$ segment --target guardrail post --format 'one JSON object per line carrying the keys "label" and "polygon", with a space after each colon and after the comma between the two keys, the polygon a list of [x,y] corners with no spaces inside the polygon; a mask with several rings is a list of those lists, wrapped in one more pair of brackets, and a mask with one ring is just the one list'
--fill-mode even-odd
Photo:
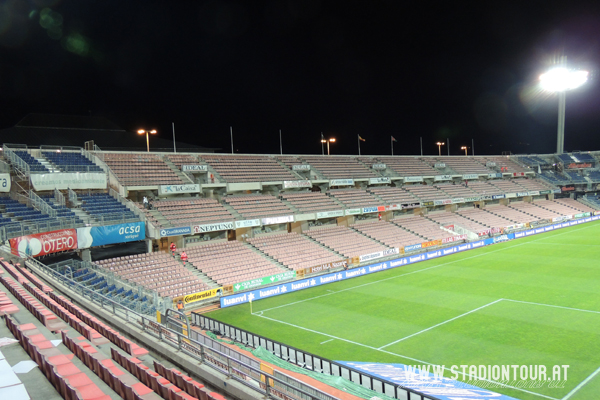
{"label": "guardrail post", "polygon": [[228,356],[227,358],[227,374],[228,378],[231,378],[232,374],[231,369],[231,360]]}
{"label": "guardrail post", "polygon": [[265,379],[265,393],[267,398],[271,397],[270,396],[271,391],[270,386],[269,377],[265,374],[264,373]]}

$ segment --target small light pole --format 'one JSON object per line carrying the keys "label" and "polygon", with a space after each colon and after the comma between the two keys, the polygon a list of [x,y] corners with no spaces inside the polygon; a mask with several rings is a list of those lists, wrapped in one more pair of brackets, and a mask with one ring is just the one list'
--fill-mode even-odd
{"label": "small light pole", "polygon": [[147,152],[149,152],[149,135],[151,134],[153,135],[157,133],[158,132],[154,129],[149,131],[148,130],[140,129],[136,132],[141,135],[145,134],[146,135],[147,147]]}
{"label": "small light pole", "polygon": [[335,138],[323,139],[322,137],[321,142],[322,144],[327,143],[327,152],[329,156],[330,154],[330,143],[335,143],[336,141],[336,139]]}
{"label": "small light pole", "polygon": [[440,157],[441,155],[441,146],[445,145],[445,143],[443,142],[437,142],[436,145],[438,145],[439,155]]}

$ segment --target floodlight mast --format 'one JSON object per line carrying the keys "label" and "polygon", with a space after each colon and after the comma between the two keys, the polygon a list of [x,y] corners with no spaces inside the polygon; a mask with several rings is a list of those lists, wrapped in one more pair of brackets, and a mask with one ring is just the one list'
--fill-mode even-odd
{"label": "floodlight mast", "polygon": [[588,75],[588,71],[582,71],[568,70],[566,66],[567,62],[566,56],[562,56],[560,60],[560,66],[551,70],[540,76],[541,87],[545,90],[552,92],[556,92],[558,96],[558,115],[557,138],[557,154],[564,154],[564,133],[565,121],[566,99],[566,91],[578,88],[587,82]]}

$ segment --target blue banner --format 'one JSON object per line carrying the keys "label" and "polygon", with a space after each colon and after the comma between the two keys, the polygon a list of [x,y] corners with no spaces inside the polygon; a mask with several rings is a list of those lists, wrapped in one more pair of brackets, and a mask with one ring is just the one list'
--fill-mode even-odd
{"label": "blue banner", "polygon": [[[516,400],[515,398],[505,395],[503,395],[443,376],[442,366],[421,366],[423,370],[410,366],[402,364],[389,364],[366,362],[355,362],[335,361],[338,363],[376,377],[422,393],[443,400]],[[451,371],[457,377],[461,377],[461,368],[458,366],[452,366]]]}
{"label": "blue banner", "polygon": [[112,225],[78,228],[77,231],[78,249],[87,248],[104,245],[142,240],[146,238],[145,231],[145,222],[136,222],[134,223],[128,223]]}
{"label": "blue banner", "polygon": [[160,236],[163,237],[174,236],[190,234],[192,233],[192,229],[188,226],[189,227],[168,228],[164,228],[160,230]]}
{"label": "blue banner", "polygon": [[404,247],[404,252],[407,253],[411,251],[422,249],[420,248],[422,247],[421,243],[416,244],[407,246]]}

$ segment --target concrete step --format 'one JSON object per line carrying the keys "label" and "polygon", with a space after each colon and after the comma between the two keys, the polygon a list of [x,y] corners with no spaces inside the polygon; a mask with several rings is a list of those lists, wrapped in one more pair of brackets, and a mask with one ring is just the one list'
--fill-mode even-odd
{"label": "concrete step", "polygon": [[177,167],[174,163],[165,157],[164,156],[163,160],[169,167],[183,182],[192,184],[195,183],[188,175],[184,173],[180,170]]}
{"label": "concrete step", "polygon": [[257,248],[251,245],[250,243],[242,242],[243,245],[248,248],[252,251],[269,260],[269,261],[277,266],[282,269],[282,272],[292,270],[274,258],[268,255]]}

